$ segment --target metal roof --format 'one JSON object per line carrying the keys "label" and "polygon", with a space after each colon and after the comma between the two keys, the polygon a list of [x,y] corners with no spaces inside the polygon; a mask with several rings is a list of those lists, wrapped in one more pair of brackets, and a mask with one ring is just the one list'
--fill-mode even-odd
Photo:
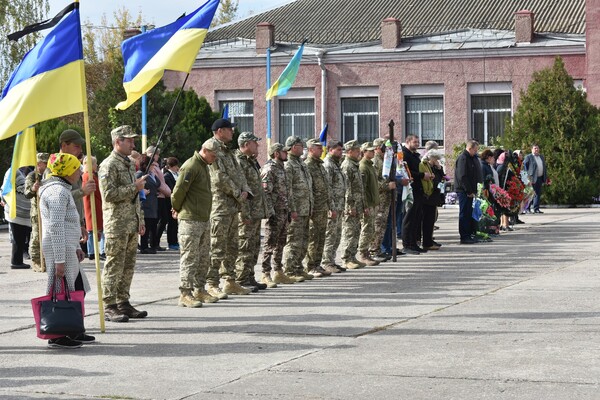
{"label": "metal roof", "polygon": [[276,41],[298,43],[307,37],[312,44],[326,44],[359,43],[381,40],[381,21],[389,16],[401,20],[403,37],[419,36],[468,29],[514,30],[514,13],[520,10],[529,10],[535,13],[534,31],[571,34],[585,34],[585,0],[296,0],[284,5],[217,28],[209,32],[206,41],[224,41],[240,38],[255,39],[256,25],[261,22],[269,22],[275,26]]}

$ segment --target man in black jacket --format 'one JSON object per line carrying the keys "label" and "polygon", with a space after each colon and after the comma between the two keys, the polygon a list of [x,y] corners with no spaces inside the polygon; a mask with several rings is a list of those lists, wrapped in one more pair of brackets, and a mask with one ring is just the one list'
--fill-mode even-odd
{"label": "man in black jacket", "polygon": [[466,146],[466,150],[463,151],[457,159],[455,167],[455,190],[457,194],[459,203],[459,231],[461,244],[474,244],[476,240],[474,236],[475,232],[473,228],[472,218],[473,208],[472,204],[477,192],[477,184],[480,179],[481,173],[481,167],[477,155],[479,143],[475,140],[468,140]]}
{"label": "man in black jacket", "polygon": [[432,180],[435,176],[427,172],[419,172],[420,156],[417,150],[419,146],[419,137],[412,135],[407,135],[405,142],[406,146],[402,146],[403,155],[403,159],[406,163],[412,179],[411,185],[413,190],[414,201],[411,207],[406,213],[403,220],[402,229],[402,242],[406,253],[413,254],[419,254],[427,251],[417,245],[417,241],[420,237],[423,216],[422,209],[424,194],[422,184],[422,180]]}
{"label": "man in black jacket", "polygon": [[[159,221],[158,232],[158,239],[159,241],[165,229],[167,230],[167,236],[168,248],[172,250],[179,250],[178,235],[178,221],[172,217],[171,208],[171,198],[166,198],[168,213],[165,218]],[[170,189],[173,190],[178,177],[179,165],[178,159],[174,157],[169,157],[166,161],[166,170],[164,173],[165,182]]]}

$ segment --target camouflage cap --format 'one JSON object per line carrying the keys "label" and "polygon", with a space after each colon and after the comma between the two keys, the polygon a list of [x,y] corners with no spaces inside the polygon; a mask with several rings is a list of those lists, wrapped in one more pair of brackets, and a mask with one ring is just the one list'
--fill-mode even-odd
{"label": "camouflage cap", "polygon": [[256,136],[251,132],[243,132],[239,135],[238,140],[238,145],[241,146],[245,144],[250,141],[254,141],[257,142],[261,140],[262,139]]}
{"label": "camouflage cap", "polygon": [[384,138],[376,138],[373,142],[373,146],[375,147],[379,147],[383,145],[386,141],[386,139]]}
{"label": "camouflage cap", "polygon": [[135,138],[139,136],[139,135],[134,132],[131,126],[127,125],[123,125],[116,128],[111,131],[111,136],[112,140],[115,140],[119,138]]}
{"label": "camouflage cap", "polygon": [[221,146],[220,145],[217,141],[209,139],[210,140],[206,140],[202,145],[202,148],[209,151],[214,152],[218,151],[219,150]]}
{"label": "camouflage cap", "polygon": [[376,147],[375,146],[374,147],[372,142],[366,142],[362,144],[360,148],[362,152],[367,151],[371,151],[375,150]]}
{"label": "camouflage cap", "polygon": [[47,164],[49,157],[49,153],[37,153],[36,156],[37,162],[46,162]]}
{"label": "camouflage cap", "polygon": [[271,145],[268,150],[268,155],[271,156],[276,152],[281,151],[285,151],[284,149],[284,145],[280,143],[276,142]]}
{"label": "camouflage cap", "polygon": [[357,140],[350,140],[344,144],[344,150],[360,149],[360,146]]}
{"label": "camouflage cap", "polygon": [[319,139],[314,138],[310,138],[312,139],[307,140],[306,144],[307,148],[310,148],[314,146],[323,146]]}
{"label": "camouflage cap", "polygon": [[291,136],[286,139],[285,146],[284,150],[288,151],[289,150],[295,145],[298,144],[302,144],[304,148],[304,143],[302,139],[300,137],[296,136]]}

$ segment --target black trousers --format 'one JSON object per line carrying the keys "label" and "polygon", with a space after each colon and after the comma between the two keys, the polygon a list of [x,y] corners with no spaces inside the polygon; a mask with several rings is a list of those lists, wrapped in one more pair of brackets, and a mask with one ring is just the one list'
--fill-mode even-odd
{"label": "black trousers", "polygon": [[13,239],[12,247],[11,260],[11,265],[19,265],[23,264],[23,253],[27,250],[27,246],[28,238],[31,232],[31,227],[26,226],[10,222],[9,223]]}
{"label": "black trousers", "polygon": [[155,240],[151,242],[151,247],[157,247],[160,245],[160,241],[165,229],[167,226],[171,217],[170,208],[171,210],[171,203],[170,198],[158,198],[158,220],[156,233]]}
{"label": "black trousers", "polygon": [[422,243],[423,247],[428,247],[433,246],[433,237],[434,225],[436,218],[437,211],[437,207],[432,205],[425,205],[424,203],[423,207],[422,238]]}
{"label": "black trousers", "polygon": [[140,239],[140,249],[143,250],[148,249],[150,245],[155,242],[156,239],[158,218],[145,218],[145,231],[144,235]]}
{"label": "black trousers", "polygon": [[417,242],[420,236],[423,219],[423,198],[421,194],[414,193],[414,202],[411,208],[405,213],[402,226],[402,239],[403,247],[408,248],[417,246]]}

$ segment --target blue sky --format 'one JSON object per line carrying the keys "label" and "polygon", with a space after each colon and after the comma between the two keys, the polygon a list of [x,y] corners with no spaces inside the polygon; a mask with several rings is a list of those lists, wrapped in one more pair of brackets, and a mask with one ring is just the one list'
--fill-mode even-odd
{"label": "blue sky", "polygon": [[[173,0],[169,1],[161,0],[80,0],[80,8],[82,23],[85,23],[89,20],[92,24],[99,24],[102,14],[106,14],[109,22],[112,20],[113,12],[124,7],[130,10],[133,16],[137,16],[140,9],[144,18],[144,22],[158,26],[166,25],[174,20],[185,12],[189,12],[194,10],[205,2],[205,0]],[[239,0],[238,18],[248,16],[251,12],[255,13],[267,10],[280,5],[290,2],[292,0]],[[53,16],[72,1],[70,0],[49,0],[50,8],[49,17]]]}

